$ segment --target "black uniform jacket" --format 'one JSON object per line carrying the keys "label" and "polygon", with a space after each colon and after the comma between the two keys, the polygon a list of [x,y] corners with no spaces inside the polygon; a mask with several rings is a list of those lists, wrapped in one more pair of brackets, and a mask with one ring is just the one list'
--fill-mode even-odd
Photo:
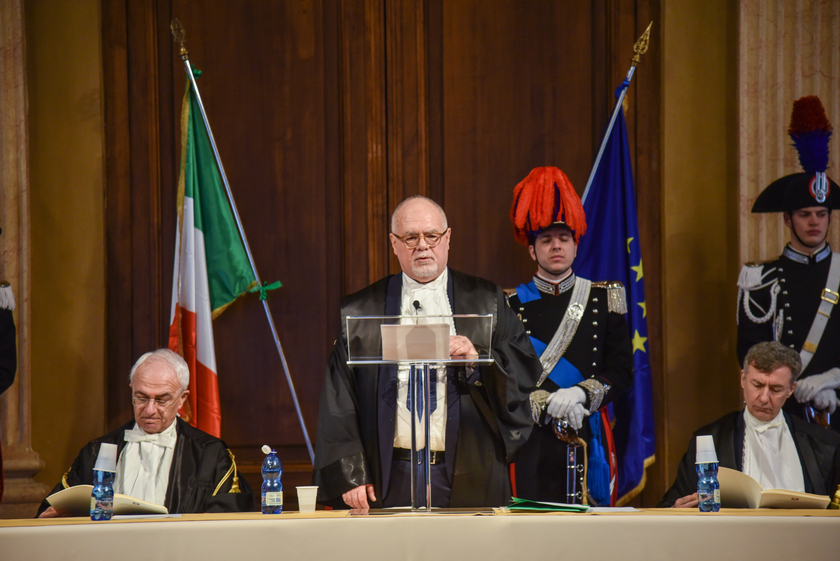
{"label": "black uniform jacket", "polygon": [[[807,422],[799,418],[785,413],[784,417],[793,436],[803,471],[806,492],[822,495],[832,495],[840,482],[840,435],[828,429]],[[671,507],[679,498],[696,493],[698,477],[695,469],[696,447],[696,435],[712,435],[720,466],[742,471],[745,424],[742,410],[728,414],[714,422],[697,430],[692,437],[687,451],[680,462],[675,482],[663,497],[659,507]]]}
{"label": "black uniform jacket", "polygon": [[[243,477],[239,476],[240,493],[230,493],[234,475],[233,470],[234,466],[223,441],[200,430],[177,418],[176,422],[177,440],[173,454],[164,506],[172,513],[236,512],[253,511],[258,509],[252,490]],[[51,494],[71,486],[87,484],[92,486],[93,470],[101,443],[118,444],[118,458],[125,446],[124,433],[134,427],[135,422],[131,421],[119,429],[90,442],[82,449],[65,476],[66,485],[62,482],[55,486]],[[38,511],[38,515],[50,506],[45,499]],[[224,480],[221,487],[214,497],[215,488]]]}
{"label": "black uniform jacket", "polygon": [[[508,504],[511,493],[506,464],[512,461],[530,434],[532,423],[529,406],[529,396],[539,375],[540,364],[521,323],[505,303],[502,289],[490,282],[449,269],[448,295],[454,314],[493,314],[495,318],[490,352],[495,361],[492,365],[480,365],[468,378],[463,367],[448,369],[445,463],[451,486],[450,507],[498,506]],[[371,508],[380,508],[387,491],[393,450],[396,415],[397,371],[395,366],[348,367],[346,316],[399,315],[402,284],[402,273],[385,278],[343,300],[341,334],[328,361],[326,376],[320,404],[315,462],[314,483],[319,485],[318,503],[346,509],[340,495],[360,485],[373,484],[377,500]],[[351,345],[364,344],[365,340],[379,341],[379,334],[356,333]],[[456,332],[476,341],[465,326],[456,320]]]}
{"label": "black uniform jacket", "polygon": [[[593,286],[590,291],[589,300],[574,337],[563,356],[580,371],[584,378],[593,378],[610,387],[602,402],[602,407],[616,400],[630,388],[633,377],[633,356],[628,327],[623,314],[609,312],[607,289]],[[550,424],[535,427],[516,464],[517,495],[524,498],[556,502],[567,502],[566,489],[566,446],[556,437]],[[516,294],[509,298],[510,307],[521,316],[530,335],[546,344],[550,343],[570,303],[572,288],[558,295],[541,294],[541,298],[522,304]],[[547,377],[539,388],[552,392],[560,388]],[[585,421],[579,434],[588,443],[591,439],[589,423]],[[602,445],[606,446],[606,438],[601,438]],[[589,396],[584,406],[589,407]]]}
{"label": "black uniform jacket", "polygon": [[[782,326],[779,342],[800,352],[809,332],[821,300],[822,292],[826,285],[831,258],[831,248],[827,246],[812,256],[806,256],[789,248],[777,259],[762,265],[760,285],[774,283],[760,289],[744,291],[738,302],[738,335],[737,350],[739,363],[742,364],[748,350],[757,343],[774,340],[774,317],[763,323],[757,323],[749,318],[744,308],[747,297],[752,298],[752,303],[748,303],[754,317],[761,318],[772,305],[771,289],[775,283],[778,287],[776,306],[776,317],[782,316]],[[801,374],[801,378],[822,373],[835,367],[840,367],[840,305],[835,305],[816,352],[808,366]],[[785,402],[784,410],[804,418],[803,406],[792,397]],[[834,430],[840,430],[840,415],[832,415]]]}

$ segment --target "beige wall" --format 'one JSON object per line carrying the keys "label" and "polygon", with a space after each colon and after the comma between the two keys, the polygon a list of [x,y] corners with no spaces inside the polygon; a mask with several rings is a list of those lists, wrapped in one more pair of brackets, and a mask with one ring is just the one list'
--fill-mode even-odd
{"label": "beige wall", "polygon": [[678,462],[693,431],[740,405],[737,359],[735,353],[735,305],[738,268],[737,207],[737,3],[700,0],[663,0],[663,245],[664,377],[663,390],[664,418],[656,421],[664,425],[664,446],[656,451],[667,481],[673,481]]}
{"label": "beige wall", "polygon": [[32,445],[47,465],[36,479],[50,486],[57,482],[80,447],[89,439],[104,432],[105,288],[103,169],[103,117],[99,2],[95,0],[33,0],[25,2],[30,128],[32,315]]}

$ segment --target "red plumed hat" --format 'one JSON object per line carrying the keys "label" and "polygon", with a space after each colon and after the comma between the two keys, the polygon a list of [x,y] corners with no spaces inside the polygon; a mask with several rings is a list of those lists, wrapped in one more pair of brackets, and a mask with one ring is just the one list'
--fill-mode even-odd
{"label": "red plumed hat", "polygon": [[515,186],[511,215],[516,240],[523,245],[529,245],[529,239],[553,225],[566,225],[574,232],[576,242],[586,231],[586,222],[585,213],[580,199],[565,173],[556,167],[539,167],[532,170],[525,179]]}

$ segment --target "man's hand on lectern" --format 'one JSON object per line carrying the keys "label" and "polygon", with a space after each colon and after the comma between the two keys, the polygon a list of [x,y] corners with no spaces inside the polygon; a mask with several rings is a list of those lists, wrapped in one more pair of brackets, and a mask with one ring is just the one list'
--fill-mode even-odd
{"label": "man's hand on lectern", "polygon": [[[478,359],[478,353],[470,340],[464,336],[457,335],[455,336],[450,336],[450,354],[451,358],[462,359]],[[474,366],[474,364],[470,364],[467,366]]]}
{"label": "man's hand on lectern", "polygon": [[368,498],[372,501],[376,501],[376,498],[374,494],[374,486],[371,484],[365,484],[357,487],[343,494],[342,497],[345,503],[353,509],[359,509],[368,510],[369,508]]}

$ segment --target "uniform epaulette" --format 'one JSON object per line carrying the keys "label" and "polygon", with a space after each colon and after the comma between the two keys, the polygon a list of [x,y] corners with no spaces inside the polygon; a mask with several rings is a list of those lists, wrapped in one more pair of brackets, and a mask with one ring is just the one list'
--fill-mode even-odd
{"label": "uniform epaulette", "polygon": [[0,281],[0,309],[14,310],[15,306],[15,301],[13,292],[11,287],[9,283],[5,281]]}
{"label": "uniform epaulette", "polygon": [[746,262],[743,266],[739,274],[738,283],[739,288],[746,289],[751,289],[760,285],[762,281],[764,267],[765,263]]}
{"label": "uniform epaulette", "polygon": [[591,283],[593,287],[606,289],[608,296],[608,310],[613,313],[626,314],[627,312],[627,303],[624,285],[618,281],[599,281]]}

